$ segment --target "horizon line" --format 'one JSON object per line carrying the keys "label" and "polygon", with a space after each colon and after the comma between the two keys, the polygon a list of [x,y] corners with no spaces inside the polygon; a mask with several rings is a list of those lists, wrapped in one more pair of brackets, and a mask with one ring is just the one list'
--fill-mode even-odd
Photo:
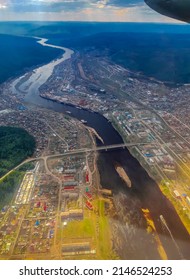
{"label": "horizon line", "polygon": [[23,22],[30,23],[66,23],[103,23],[101,24],[106,23],[114,24],[112,23],[125,24],[152,24],[175,25],[179,25],[190,26],[188,23],[182,22],[163,22],[157,21],[159,22],[152,21],[154,22],[146,21],[140,22],[130,21],[132,22],[124,21],[92,21],[88,20],[78,21],[68,20],[64,21],[60,20],[62,21],[46,20],[48,21],[42,20],[0,20],[0,23],[14,23],[12,22],[21,23],[25,23]]}

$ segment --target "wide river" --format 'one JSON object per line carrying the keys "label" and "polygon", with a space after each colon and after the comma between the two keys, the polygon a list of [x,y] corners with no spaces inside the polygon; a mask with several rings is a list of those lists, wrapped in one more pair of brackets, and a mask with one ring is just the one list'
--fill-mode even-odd
{"label": "wide river", "polygon": [[[135,158],[131,155],[127,149],[119,149],[112,151],[99,153],[98,163],[97,161],[102,186],[113,190],[113,196],[116,209],[115,213],[111,218],[111,225],[114,233],[115,243],[113,239],[113,244],[117,253],[124,259],[159,259],[162,254],[158,255],[158,240],[159,238],[169,259],[190,259],[190,237],[188,233],[172,205],[161,192],[158,186],[150,177]],[[39,95],[39,87],[46,82],[53,72],[55,66],[67,59],[71,58],[73,51],[69,49],[52,45],[46,43],[47,39],[39,39],[38,43],[49,47],[62,49],[64,53],[61,57],[47,64],[36,69],[29,75],[27,79],[23,79],[23,76],[16,79],[11,83],[12,92],[16,94],[26,93],[25,98],[26,102],[64,113],[71,112],[71,116],[80,120],[82,119],[87,121],[87,125],[94,128],[104,141],[104,145],[118,144],[123,142],[122,138],[109,122],[100,114],[81,109],[65,104],[61,104],[41,98]],[[158,236],[154,234],[155,237],[151,234],[147,232],[147,224],[143,214],[142,209],[148,209],[155,225]],[[132,183],[132,187],[128,188],[127,186],[119,176],[115,170],[115,164],[118,164],[124,168],[128,175]],[[102,144],[97,141],[97,146]],[[119,240],[116,236],[120,236]]]}

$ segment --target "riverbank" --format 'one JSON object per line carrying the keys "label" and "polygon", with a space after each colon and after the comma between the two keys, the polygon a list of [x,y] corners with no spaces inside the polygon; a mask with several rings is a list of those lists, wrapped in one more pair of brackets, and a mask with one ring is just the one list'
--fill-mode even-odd
{"label": "riverbank", "polygon": [[[170,230],[185,258],[190,259],[190,240],[189,235],[171,204],[161,192],[158,185],[155,183],[142,166],[131,154],[127,149],[119,149],[112,151],[100,151],[97,161],[98,170],[100,175],[100,185],[104,188],[111,190],[113,194],[113,199],[116,209],[116,215],[114,222],[116,225],[116,235],[120,236],[120,241],[116,247],[116,252],[124,259],[136,259],[137,257],[143,259],[158,259],[159,256],[153,235],[147,232],[147,224],[141,209],[149,209],[151,216],[161,240],[163,246],[169,259],[180,259],[179,251],[176,248],[172,238],[160,219],[161,214],[164,217]],[[37,69],[25,83],[20,88],[24,87],[29,88],[25,97],[26,102],[38,105],[58,112],[65,113],[70,112],[69,116],[87,122],[88,126],[93,128],[103,140],[105,145],[121,144],[123,141],[120,135],[108,120],[100,114],[77,108],[73,105],[61,104],[54,101],[44,99],[39,96],[39,87],[44,84],[53,72],[55,66],[61,62],[63,58],[57,61]],[[132,188],[128,188],[115,169],[116,162],[122,167],[130,179]],[[19,94],[15,88],[16,81],[12,87],[14,93]],[[101,146],[102,142],[97,139],[97,145]],[[69,49],[67,55],[73,53]]]}
{"label": "riverbank", "polygon": [[[137,159],[143,168],[147,171],[149,175],[158,185],[162,193],[171,203],[175,209],[181,221],[188,232],[190,235],[190,222],[189,218],[184,212],[183,208],[179,203],[171,192],[169,188],[165,185],[161,183],[161,181],[163,178],[158,175],[152,173],[150,168],[147,168],[147,164],[145,164],[145,161],[136,149],[134,146],[133,148],[129,148],[130,153]],[[112,124],[114,127],[122,137],[124,142],[126,142],[126,138],[123,135],[123,133],[116,124],[115,121],[112,120]]]}
{"label": "riverbank", "polygon": [[190,220],[188,216],[184,213],[184,210],[182,206],[180,205],[179,204],[177,200],[176,202],[176,199],[171,193],[169,189],[169,188],[164,185],[163,184],[163,183],[158,182],[159,187],[162,192],[172,204],[173,205],[181,220],[187,230],[190,236]]}
{"label": "riverbank", "polygon": [[10,35],[0,34],[1,41],[0,50],[1,55],[0,66],[0,83],[7,82],[14,77],[16,78],[25,73],[46,64],[51,61],[58,58],[61,54],[61,49],[52,49],[48,48],[44,49],[42,45],[38,44],[35,39],[31,37],[17,36]]}

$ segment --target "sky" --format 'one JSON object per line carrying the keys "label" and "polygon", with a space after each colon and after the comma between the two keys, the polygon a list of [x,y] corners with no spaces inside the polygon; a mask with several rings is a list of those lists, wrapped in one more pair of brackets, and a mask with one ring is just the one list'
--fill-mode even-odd
{"label": "sky", "polygon": [[99,21],[134,22],[178,22],[168,18],[157,13],[153,11],[145,4],[143,0],[0,0],[0,21]]}

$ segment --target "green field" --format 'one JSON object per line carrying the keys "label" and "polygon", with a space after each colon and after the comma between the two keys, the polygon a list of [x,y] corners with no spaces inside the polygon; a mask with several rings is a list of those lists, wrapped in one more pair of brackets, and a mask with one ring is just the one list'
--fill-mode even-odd
{"label": "green field", "polygon": [[[117,259],[116,254],[112,251],[111,240],[111,233],[109,221],[109,217],[105,215],[105,201],[101,199],[96,199],[92,201],[95,210],[91,211],[86,209],[84,211],[84,219],[81,221],[71,221],[63,228],[62,235],[62,242],[67,244],[68,240],[74,240],[79,242],[81,241],[85,242],[86,241],[90,241],[92,248],[96,250],[96,255],[85,256],[85,260],[87,258],[92,259],[90,258],[101,259]],[[77,258],[81,256],[76,256]]]}

